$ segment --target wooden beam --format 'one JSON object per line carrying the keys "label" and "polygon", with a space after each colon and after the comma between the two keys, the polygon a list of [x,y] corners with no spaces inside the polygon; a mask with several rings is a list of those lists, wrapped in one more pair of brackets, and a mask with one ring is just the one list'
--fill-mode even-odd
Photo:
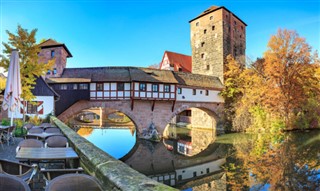
{"label": "wooden beam", "polygon": [[134,106],[134,100],[135,99],[131,98],[131,112],[133,110]]}
{"label": "wooden beam", "polygon": [[154,99],[153,101],[151,110],[154,111],[155,101]]}
{"label": "wooden beam", "polygon": [[172,109],[172,113],[174,111],[176,100],[174,100],[173,102]]}

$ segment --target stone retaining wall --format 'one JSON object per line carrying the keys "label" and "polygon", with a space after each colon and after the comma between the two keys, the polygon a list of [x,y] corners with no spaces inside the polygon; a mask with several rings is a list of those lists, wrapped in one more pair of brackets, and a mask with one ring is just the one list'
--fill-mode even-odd
{"label": "stone retaining wall", "polygon": [[61,130],[68,138],[70,144],[78,154],[80,158],[80,164],[88,174],[96,177],[100,182],[105,190],[108,191],[112,190],[137,191],[143,190],[150,191],[173,191],[177,189],[175,189],[150,179],[144,175],[136,171],[120,161],[115,159],[88,141],[84,138],[80,136],[74,131],[55,117],[51,117],[51,119]]}

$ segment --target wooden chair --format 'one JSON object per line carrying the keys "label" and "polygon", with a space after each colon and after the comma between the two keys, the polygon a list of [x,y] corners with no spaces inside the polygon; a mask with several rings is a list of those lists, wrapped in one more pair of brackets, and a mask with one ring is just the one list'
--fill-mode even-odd
{"label": "wooden chair", "polygon": [[39,140],[33,139],[24,139],[26,140],[22,140],[18,145],[16,149],[16,153],[18,152],[21,147],[27,147],[42,148],[44,146],[43,142]]}
{"label": "wooden chair", "polygon": [[40,169],[40,173],[42,174],[45,181],[46,181],[46,185],[53,179],[57,177],[65,174],[76,173],[82,173],[84,172],[83,168],[79,167],[80,168],[64,169],[50,169],[42,168]]}
{"label": "wooden chair", "polygon": [[67,191],[65,190],[72,191],[102,191],[102,189],[96,178],[93,177],[88,175],[82,174],[66,174],[57,177],[50,181],[49,183],[46,187],[45,191]]}
{"label": "wooden chair", "polygon": [[3,135],[5,141],[6,141],[9,147],[10,141],[11,139],[15,144],[15,133],[14,135],[15,130],[15,126],[10,126],[8,129],[4,130]]}
{"label": "wooden chair", "polygon": [[43,133],[44,131],[44,129],[39,127],[34,127],[30,129],[29,128],[28,133]]}
{"label": "wooden chair", "polygon": [[60,129],[56,127],[49,127],[45,129],[45,133],[61,133]]}
{"label": "wooden chair", "polygon": [[21,179],[17,177],[5,174],[0,174],[0,191],[31,191],[29,186]]}
{"label": "wooden chair", "polygon": [[46,138],[44,147],[69,147],[68,141],[66,137],[57,135],[55,136],[51,136],[47,138]]}
{"label": "wooden chair", "polygon": [[35,125],[32,123],[27,123],[23,125],[23,128],[27,130],[27,131],[34,127]]}
{"label": "wooden chair", "polygon": [[1,159],[0,160],[0,173],[5,174],[12,175],[20,178],[26,182],[28,185],[32,180],[33,176],[36,174],[37,170],[38,169],[36,164],[30,165],[24,164],[26,163],[21,163],[7,160]]}

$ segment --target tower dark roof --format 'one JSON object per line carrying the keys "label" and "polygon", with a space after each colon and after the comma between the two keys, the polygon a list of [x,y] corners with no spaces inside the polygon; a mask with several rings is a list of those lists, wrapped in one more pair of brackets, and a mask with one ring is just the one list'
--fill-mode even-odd
{"label": "tower dark roof", "polygon": [[57,41],[50,39],[49,39],[45,41],[39,44],[39,45],[41,48],[42,49],[54,47],[61,47],[61,46],[65,49],[68,54],[67,56],[68,58],[73,56],[72,55],[70,51],[68,49],[65,44],[57,42]]}
{"label": "tower dark roof", "polygon": [[203,12],[195,18],[189,21],[189,23],[190,23],[195,20],[210,13],[214,12],[218,10],[223,9],[229,12],[230,13],[232,13],[234,17],[235,17],[246,26],[247,26],[247,24],[234,14],[229,10],[223,6],[217,7],[219,6],[211,6],[211,7]]}

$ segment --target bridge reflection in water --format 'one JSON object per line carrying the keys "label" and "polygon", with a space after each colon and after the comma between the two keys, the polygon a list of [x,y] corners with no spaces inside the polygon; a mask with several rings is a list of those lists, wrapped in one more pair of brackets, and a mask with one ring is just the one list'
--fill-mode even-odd
{"label": "bridge reflection in water", "polygon": [[[107,127],[103,128],[99,127],[88,127],[79,127],[75,128],[79,135],[84,137],[97,146],[112,156],[121,160],[136,170],[148,176],[153,179],[171,186],[182,188],[188,187],[201,188],[200,190],[209,190],[225,190],[225,177],[220,166],[226,162],[224,158],[227,148],[222,145],[213,144],[215,137],[210,129],[206,129],[185,127],[178,127],[172,126],[167,129],[165,137],[161,142],[158,143],[137,139],[134,127]],[[189,150],[184,146],[189,145]],[[195,140],[201,138],[201,142]]]}

